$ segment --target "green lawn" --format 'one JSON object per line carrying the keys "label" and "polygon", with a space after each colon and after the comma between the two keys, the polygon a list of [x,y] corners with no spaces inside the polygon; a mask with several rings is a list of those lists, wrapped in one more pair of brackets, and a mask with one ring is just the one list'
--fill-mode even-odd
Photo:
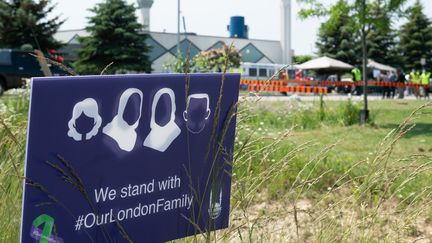
{"label": "green lawn", "polygon": [[[431,107],[425,108],[410,120],[410,124],[416,125],[396,142],[390,151],[386,151],[390,143],[395,136],[390,136],[388,140],[384,141],[387,135],[400,126],[410,115],[415,110],[427,102],[421,101],[374,101],[370,103],[370,107],[372,119],[371,124],[364,126],[356,124],[348,126],[343,118],[347,113],[343,111],[347,105],[347,101],[321,103],[317,101],[313,102],[268,102],[262,101],[243,104],[240,108],[238,132],[238,148],[248,141],[249,137],[255,138],[259,141],[251,145],[251,149],[260,149],[264,148],[285,131],[292,129],[290,135],[285,139],[270,153],[268,147],[251,160],[256,161],[253,166],[255,172],[259,173],[269,167],[273,161],[279,161],[287,153],[295,149],[302,144],[308,143],[302,151],[296,154],[288,169],[266,184],[271,198],[279,197],[295,179],[299,172],[303,170],[307,162],[314,159],[323,159],[323,162],[314,167],[306,168],[311,174],[306,173],[301,179],[307,180],[311,176],[319,177],[322,173],[326,173],[313,187],[312,194],[321,192],[332,186],[340,177],[349,171],[349,175],[344,179],[349,180],[358,177],[362,177],[370,172],[370,165],[378,156],[379,163],[387,159],[379,157],[383,154],[388,155],[388,167],[396,171],[401,167],[414,163],[419,167],[432,157],[432,124]],[[423,186],[428,186],[427,174],[413,180],[411,186],[403,189],[402,195],[408,195],[419,192]],[[355,103],[350,106],[353,111],[351,115],[357,120],[357,113],[362,104]],[[336,145],[326,152],[321,151],[332,145]],[[269,158],[265,161],[260,161],[261,157]],[[411,157],[419,155],[419,160]],[[323,112],[323,119],[318,119]],[[320,106],[324,107],[320,113]],[[349,169],[357,163],[355,168]],[[245,168],[237,168],[241,170]]]}
{"label": "green lawn", "polygon": [[[370,108],[373,124],[364,127],[359,125],[345,126],[336,121],[332,122],[325,121],[317,124],[317,119],[311,118],[311,127],[301,128],[297,127],[288,141],[289,144],[295,145],[310,141],[315,144],[310,149],[311,152],[324,146],[337,143],[338,145],[333,150],[333,156],[341,159],[356,160],[362,160],[370,157],[376,150],[380,148],[380,143],[392,130],[397,128],[416,109],[428,102],[422,101],[404,101],[393,100],[389,101],[374,101],[370,102]],[[415,127],[399,140],[395,147],[394,152],[392,156],[397,157],[415,154],[427,154],[432,155],[432,110],[429,108],[424,110],[418,118],[410,123],[415,123]],[[279,132],[297,125],[293,123],[291,117],[288,113],[290,109],[289,102],[267,102],[261,101],[255,104],[252,113],[259,114],[249,120],[251,120],[247,125],[255,131],[261,126],[271,135],[275,135]],[[326,113],[338,113],[342,102],[332,101],[327,101],[325,104]],[[314,102],[303,102],[300,106],[304,107],[308,110],[318,109],[319,101]],[[328,118],[330,119],[337,120],[337,118]]]}
{"label": "green lawn", "polygon": [[[370,103],[371,114],[374,118],[374,125],[370,125],[363,127],[358,125],[348,126],[329,126],[316,129],[296,132],[292,138],[292,143],[297,144],[306,141],[314,141],[317,147],[321,147],[329,144],[338,143],[333,152],[333,156],[344,159],[357,160],[362,160],[370,157],[376,150],[380,148],[380,143],[388,133],[395,129],[417,108],[426,103],[421,101],[375,101]],[[394,149],[392,156],[399,157],[415,154],[427,154],[432,155],[432,112],[430,108],[415,121],[415,127],[399,140]],[[328,107],[334,110],[337,106],[337,102],[329,102]]]}

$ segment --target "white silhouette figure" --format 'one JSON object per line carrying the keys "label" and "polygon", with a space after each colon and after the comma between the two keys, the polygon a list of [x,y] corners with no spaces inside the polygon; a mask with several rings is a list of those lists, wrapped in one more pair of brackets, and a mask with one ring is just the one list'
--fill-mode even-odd
{"label": "white silhouette figure", "polygon": [[211,219],[216,219],[220,216],[222,208],[222,190],[220,190],[219,196],[219,200],[215,202],[215,201],[212,196],[212,191],[210,191],[210,197],[209,210],[208,208],[209,215]]}
{"label": "white silhouette figure", "polygon": [[[141,116],[142,107],[143,103],[143,93],[139,90],[135,88],[129,88],[123,92],[120,98],[118,112],[111,122],[103,128],[103,133],[109,136],[116,141],[119,147],[123,150],[128,152],[132,151],[135,145],[137,137],[136,128],[138,127]],[[139,94],[140,98],[139,116],[134,124],[130,125],[123,119],[124,112],[128,101],[133,94]]]}
{"label": "white silhouette figure", "polygon": [[76,141],[82,141],[83,134],[79,133],[76,129],[76,121],[83,113],[87,116],[94,119],[94,124],[92,130],[86,134],[85,139],[88,140],[97,135],[102,123],[102,119],[98,111],[98,105],[96,101],[92,98],[87,98],[77,103],[74,107],[71,120],[67,123],[69,128],[67,135],[72,138]]}
{"label": "white silhouette figure", "polygon": [[[211,113],[211,111],[209,107],[209,103],[210,103],[208,94],[204,93],[196,93],[198,94],[193,94],[188,96],[188,100],[187,102],[188,106],[186,109],[183,113],[183,117],[186,122],[186,126],[189,132],[193,133],[194,134],[198,134],[202,132],[204,128]],[[202,120],[197,121],[193,121],[191,117],[190,118],[188,112],[191,113],[191,102],[192,99],[201,100],[205,100],[206,104],[206,113]]]}
{"label": "white silhouette figure", "polygon": [[[181,131],[175,122],[175,116],[176,108],[175,99],[175,95],[172,89],[168,88],[161,88],[155,95],[153,99],[152,107],[152,111],[150,125],[151,130],[149,134],[146,138],[143,145],[146,147],[151,148],[160,152],[165,152],[166,150],[176,138],[180,135]],[[170,119],[168,123],[164,126],[160,126],[156,123],[155,119],[156,107],[162,95],[165,94],[169,95],[171,102],[171,108]]]}

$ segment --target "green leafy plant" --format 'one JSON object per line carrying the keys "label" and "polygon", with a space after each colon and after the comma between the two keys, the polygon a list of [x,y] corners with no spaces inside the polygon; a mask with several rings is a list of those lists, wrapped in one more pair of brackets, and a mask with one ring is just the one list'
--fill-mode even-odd
{"label": "green leafy plant", "polygon": [[196,69],[201,72],[222,72],[224,69],[237,68],[240,66],[242,59],[240,52],[232,46],[227,46],[225,43],[222,48],[205,51],[200,52],[196,57],[195,60]]}
{"label": "green leafy plant", "polygon": [[207,72],[222,72],[233,68],[237,68],[240,66],[242,59],[240,52],[232,46],[228,46],[224,44],[222,48],[218,48],[200,52],[198,55],[192,58],[184,58],[179,55],[173,60],[169,60],[164,63],[164,68],[167,70],[178,73]]}
{"label": "green leafy plant", "polygon": [[360,109],[359,105],[352,102],[351,99],[347,99],[349,100],[341,104],[339,108],[340,120],[343,125],[348,126],[353,125],[358,123],[359,119],[359,113]]}

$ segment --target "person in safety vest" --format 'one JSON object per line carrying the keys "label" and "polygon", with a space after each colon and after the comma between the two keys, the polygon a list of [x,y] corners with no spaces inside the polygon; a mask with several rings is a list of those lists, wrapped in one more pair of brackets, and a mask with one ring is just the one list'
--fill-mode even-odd
{"label": "person in safety vest", "polygon": [[357,68],[355,68],[351,71],[353,75],[353,80],[357,82],[360,81],[361,81],[361,71]]}
{"label": "person in safety vest", "polygon": [[[414,85],[419,85],[421,82],[420,78],[421,78],[420,72],[413,69],[410,74],[411,82]],[[420,91],[418,87],[412,87],[412,93],[416,96],[414,97],[419,98],[420,94]]]}
{"label": "person in safety vest", "polygon": [[356,85],[356,83],[362,81],[362,77],[360,69],[359,70],[356,66],[351,72],[353,76],[353,84],[351,89],[351,93],[357,92],[355,93],[358,95],[360,95],[360,86]]}
{"label": "person in safety vest", "polygon": [[430,99],[429,95],[430,83],[431,73],[424,70],[421,76],[421,84],[423,85],[422,89],[424,90],[424,97]]}

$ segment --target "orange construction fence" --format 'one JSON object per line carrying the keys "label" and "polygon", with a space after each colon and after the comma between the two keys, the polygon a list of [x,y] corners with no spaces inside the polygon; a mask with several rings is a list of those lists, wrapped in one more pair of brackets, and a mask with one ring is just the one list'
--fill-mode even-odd
{"label": "orange construction fence", "polygon": [[319,94],[325,94],[329,93],[327,87],[323,87],[299,86],[293,86],[279,85],[275,84],[265,85],[257,83],[256,84],[252,84],[248,85],[248,88],[250,92],[256,92],[260,91],[271,92],[277,92],[296,93],[300,93]]}
{"label": "orange construction fence", "polygon": [[[352,85],[361,86],[365,85],[363,81],[356,82],[328,81],[319,81],[297,80],[275,80],[271,81],[259,80],[241,80],[239,84],[246,85],[251,85],[255,86],[259,85],[272,86],[286,86],[290,83],[294,83],[300,85],[307,85],[328,86],[350,86]],[[368,86],[394,87],[415,87],[417,88],[422,87],[426,87],[429,85],[415,84],[395,82],[388,82],[368,81]]]}

